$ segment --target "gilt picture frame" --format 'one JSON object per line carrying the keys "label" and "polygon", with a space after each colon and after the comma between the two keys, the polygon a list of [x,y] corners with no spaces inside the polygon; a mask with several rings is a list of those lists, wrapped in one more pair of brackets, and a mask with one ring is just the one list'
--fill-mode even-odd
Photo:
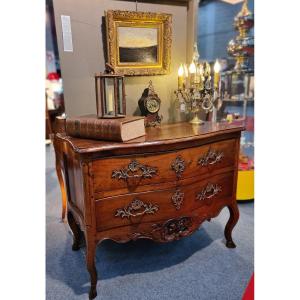
{"label": "gilt picture frame", "polygon": [[141,12],[113,10],[109,10],[105,13],[106,21],[107,47],[108,62],[110,66],[116,74],[129,75],[158,75],[169,74],[170,70],[171,58],[172,32],[172,15],[163,13]]}

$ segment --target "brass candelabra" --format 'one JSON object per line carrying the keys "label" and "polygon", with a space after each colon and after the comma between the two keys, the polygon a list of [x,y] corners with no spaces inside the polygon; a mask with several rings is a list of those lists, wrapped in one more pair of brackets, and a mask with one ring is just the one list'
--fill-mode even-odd
{"label": "brass candelabra", "polygon": [[197,44],[195,44],[194,49],[193,60],[188,69],[186,65],[181,64],[178,71],[178,88],[175,92],[176,100],[179,105],[180,112],[191,112],[193,116],[189,123],[196,124],[202,124],[205,122],[199,118],[199,113],[202,109],[206,113],[211,112],[215,112],[212,119],[220,107],[219,103],[220,95],[220,65],[217,59],[214,68],[214,79],[212,84],[211,68],[209,62],[198,62],[199,54],[197,48]]}

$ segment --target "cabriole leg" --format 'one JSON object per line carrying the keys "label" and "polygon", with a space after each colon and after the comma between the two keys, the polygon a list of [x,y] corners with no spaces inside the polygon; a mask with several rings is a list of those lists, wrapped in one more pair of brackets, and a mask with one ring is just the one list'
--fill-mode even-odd
{"label": "cabriole leg", "polygon": [[95,258],[96,246],[97,246],[95,241],[92,240],[92,241],[87,240],[86,243],[87,244],[86,251],[86,262],[88,271],[90,275],[91,285],[89,294],[89,298],[90,300],[95,298],[97,295],[96,284],[97,286],[97,272],[95,264]]}
{"label": "cabriole leg", "polygon": [[80,238],[80,229],[75,220],[73,214],[69,211],[68,210],[67,217],[68,223],[70,227],[73,234],[73,241],[72,250],[75,251],[79,250]]}
{"label": "cabriole leg", "polygon": [[232,231],[238,221],[239,217],[239,212],[238,207],[236,201],[235,201],[230,205],[228,207],[230,213],[230,217],[226,225],[224,233],[225,234],[226,242],[226,247],[231,248],[235,248],[236,246],[232,239]]}
{"label": "cabriole leg", "polygon": [[64,221],[66,213],[67,198],[66,193],[65,184],[63,178],[62,170],[59,159],[59,154],[57,148],[60,146],[56,145],[55,141],[55,139],[53,144],[55,149],[56,162],[56,171],[60,187],[61,191],[62,199],[62,220]]}

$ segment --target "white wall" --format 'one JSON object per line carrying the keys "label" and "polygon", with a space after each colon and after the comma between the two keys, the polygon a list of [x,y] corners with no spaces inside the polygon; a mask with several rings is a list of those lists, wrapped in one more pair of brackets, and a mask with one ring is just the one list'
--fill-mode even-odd
{"label": "white wall", "polygon": [[[135,10],[135,2],[131,1],[99,0],[54,0],[54,9],[61,68],[64,85],[66,112],[68,116],[78,115],[90,113],[96,113],[94,78],[94,73],[104,71],[105,62],[103,50],[103,45],[101,29],[102,19],[104,15],[104,11],[111,9],[128,10]],[[187,57],[187,43],[189,32],[195,32],[190,27],[196,24],[189,22],[189,28],[188,27],[188,16],[195,15],[189,11],[196,5],[191,5],[167,2],[167,4],[151,3],[141,3],[139,0],[138,7],[138,11],[147,11],[154,12],[169,13],[173,15],[173,39],[171,53],[171,72],[169,75],[134,77],[126,77],[125,81],[127,98],[127,114],[130,115],[139,112],[137,103],[145,87],[147,87],[149,80],[152,80],[155,89],[162,101],[162,104],[160,113],[163,114],[164,122],[172,122],[180,120],[178,111],[174,108],[173,93],[177,86],[177,70],[181,62],[185,62]],[[71,23],[72,29],[74,53],[63,52],[61,25],[61,15],[67,15],[71,16]],[[189,38],[190,48],[193,43],[193,38]],[[192,0],[192,2],[199,0]]]}

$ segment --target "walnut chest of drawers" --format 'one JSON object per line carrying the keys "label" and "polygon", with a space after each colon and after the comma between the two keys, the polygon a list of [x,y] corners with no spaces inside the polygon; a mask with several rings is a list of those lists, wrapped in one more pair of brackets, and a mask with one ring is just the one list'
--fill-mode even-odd
{"label": "walnut chest of drawers", "polygon": [[141,238],[145,238],[160,242],[167,242],[179,239],[191,234],[205,221],[217,216],[224,207],[228,207],[230,214],[225,230],[226,246],[230,248],[235,247],[231,234],[233,229],[239,218],[239,214],[235,196],[236,190],[240,133],[244,129],[242,124],[212,123],[197,126],[186,123],[179,123],[156,128],[148,128],[146,136],[126,143],[109,142],[74,138],[58,133],[55,139],[55,147],[57,158],[57,170],[63,194],[63,199],[67,199],[67,219],[74,236],[73,250],[78,250],[80,236],[83,231],[86,242],[86,263],[91,279],[90,300],[96,297],[97,272],[95,266],[95,253],[97,244],[106,239],[111,239],[117,242],[124,242]]}

